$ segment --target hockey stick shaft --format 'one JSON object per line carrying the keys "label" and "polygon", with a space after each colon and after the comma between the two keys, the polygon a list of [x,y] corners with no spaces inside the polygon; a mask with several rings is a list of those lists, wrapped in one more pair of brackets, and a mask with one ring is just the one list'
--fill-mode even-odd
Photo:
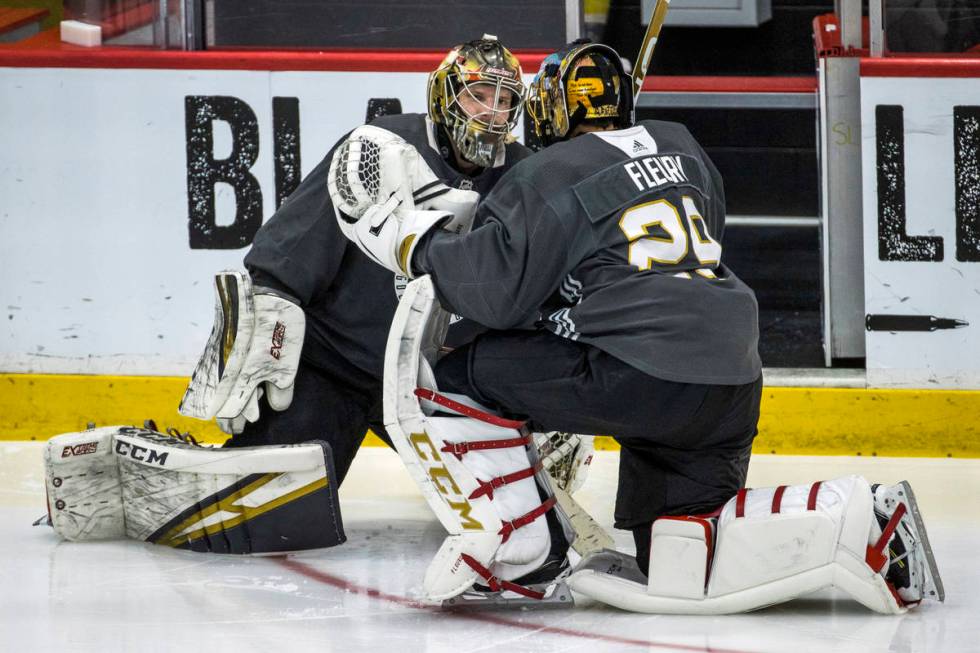
{"label": "hockey stick shaft", "polygon": [[669,7],[670,0],[656,0],[652,15],[641,45],[632,73],[634,105],[639,95],[662,27],[666,18]]}

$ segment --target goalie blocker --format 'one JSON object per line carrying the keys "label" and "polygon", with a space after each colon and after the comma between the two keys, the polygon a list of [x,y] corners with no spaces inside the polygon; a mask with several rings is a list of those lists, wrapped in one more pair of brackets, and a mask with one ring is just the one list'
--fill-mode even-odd
{"label": "goalie blocker", "polygon": [[305,335],[305,314],[294,299],[280,292],[253,286],[249,274],[243,271],[226,270],[215,275],[215,317],[212,331],[179,408],[182,415],[204,420],[216,418],[220,428],[228,434],[241,434],[247,422],[257,422],[260,415],[260,400],[264,396],[272,410],[282,411],[288,408],[292,400],[295,380]]}
{"label": "goalie blocker", "polygon": [[333,546],[345,542],[331,453],[328,444],[317,441],[296,445],[219,449],[194,445],[148,429],[118,425],[62,435],[49,439],[44,452],[45,474],[50,523],[59,536],[72,541],[130,538],[193,551],[245,554],[275,553]]}
{"label": "goalie blocker", "polygon": [[632,558],[611,550],[585,558],[569,579],[569,585],[578,592],[631,612],[680,614],[721,614],[746,612],[790,600],[829,587],[836,587],[873,611],[898,615],[924,599],[944,601],[943,587],[913,494],[907,483],[872,488],[862,477],[852,476],[808,485],[742,490],[712,515],[663,517],[652,525],[649,577],[643,577]]}

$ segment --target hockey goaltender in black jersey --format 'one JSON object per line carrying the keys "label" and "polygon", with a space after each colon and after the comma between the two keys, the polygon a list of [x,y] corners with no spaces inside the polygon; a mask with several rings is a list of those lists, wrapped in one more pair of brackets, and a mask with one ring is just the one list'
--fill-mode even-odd
{"label": "hockey goaltender in black jersey", "polygon": [[569,340],[591,344],[652,376],[675,382],[736,385],[756,381],[762,369],[757,351],[757,304],[753,292],[720,262],[725,219],[724,194],[719,173],[684,126],[676,123],[644,121],[629,129],[594,133],[551,146],[513,169],[501,185],[482,202],[477,215],[486,225],[463,238],[432,231],[413,259],[417,270],[433,273],[441,299],[467,318],[497,329],[538,325]]}
{"label": "hockey goaltender in black jersey", "polygon": [[[337,227],[327,190],[327,172],[333,153],[333,149],[322,162],[311,172],[271,219],[260,229],[244,262],[257,285],[279,288],[298,298],[306,313],[307,331],[301,364],[314,366],[366,391],[380,392],[385,342],[398,297],[408,279],[376,265],[344,237]],[[371,124],[397,134],[416,147],[435,174],[449,186],[487,193],[513,163],[527,156],[529,150],[514,141],[501,150],[497,166],[484,169],[475,177],[468,177],[451,166],[440,153],[437,128],[420,113],[378,117]],[[471,338],[477,325],[456,322],[450,330],[450,340],[459,343]]]}
{"label": "hockey goaltender in black jersey", "polygon": [[[443,307],[494,329],[440,360],[435,376],[440,390],[468,395],[494,409],[531,419],[537,429],[613,435],[622,445],[615,525],[634,530],[640,567],[645,571],[651,521],[662,515],[703,513],[717,508],[743,486],[758,419],[762,384],[758,342],[758,307],[753,292],[720,262],[726,203],[719,173],[687,130],[679,124],[646,120],[633,126],[631,103],[624,105],[619,90],[629,84],[615,57],[593,57],[572,49],[581,64],[570,76],[557,71],[559,93],[574,107],[578,87],[580,110],[554,116],[554,94],[541,86],[541,72],[532,87],[527,107],[547,143],[548,127],[565,120],[558,136],[572,135],[515,166],[478,208],[481,225],[465,236],[432,229],[423,236],[410,261],[414,274],[430,274]],[[534,114],[535,92],[548,96],[553,115]],[[594,127],[573,133],[568,125],[587,110]],[[600,56],[605,46],[590,46]]]}
{"label": "hockey goaltender in black jersey", "polygon": [[[332,447],[338,478],[342,481],[369,425],[378,433],[384,435],[380,412],[381,383],[385,343],[391,319],[407,279],[376,265],[346,239],[336,226],[326,177],[336,145],[258,233],[244,261],[255,285],[283,292],[298,301],[305,314],[306,332],[295,384],[295,394],[287,411],[273,411],[263,399],[259,420],[248,424],[224,446],[247,446],[294,443],[314,439],[326,440]],[[450,187],[487,193],[513,164],[531,151],[506,136],[516,123],[523,93],[518,62],[494,39],[483,38],[454,48],[430,80],[430,113],[382,116],[369,123],[397,134],[415,147],[436,176]],[[467,67],[469,83],[513,90],[515,101],[506,120],[492,133],[483,133],[443,91],[461,93],[459,66]],[[463,320],[451,326],[449,344],[467,341],[483,328]],[[479,165],[465,174],[451,163],[455,153]]]}

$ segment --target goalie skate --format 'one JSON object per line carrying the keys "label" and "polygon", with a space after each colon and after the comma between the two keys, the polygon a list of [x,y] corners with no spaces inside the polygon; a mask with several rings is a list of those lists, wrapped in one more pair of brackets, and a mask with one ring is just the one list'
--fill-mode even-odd
{"label": "goalie skate", "polygon": [[890,583],[906,605],[915,604],[926,598],[943,602],[945,597],[943,585],[914,494],[907,480],[893,486],[873,485],[874,503],[874,514],[883,532],[878,545],[873,549],[878,556],[877,560],[881,570],[887,570],[885,574],[886,582]]}
{"label": "goalie skate", "polygon": [[573,607],[574,599],[565,581],[572,568],[566,557],[557,576],[552,579],[537,583],[527,583],[518,578],[513,582],[494,580],[490,586],[477,586],[459,595],[442,602],[442,607],[452,609],[477,609],[510,608],[514,609],[533,608],[560,608]]}

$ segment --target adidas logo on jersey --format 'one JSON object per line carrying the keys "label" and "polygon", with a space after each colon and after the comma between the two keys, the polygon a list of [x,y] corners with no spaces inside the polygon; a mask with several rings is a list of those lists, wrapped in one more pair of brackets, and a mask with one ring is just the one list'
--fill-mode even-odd
{"label": "adidas logo on jersey", "polygon": [[639,141],[634,139],[632,149],[633,154],[637,154],[637,153],[649,151],[647,146]]}

